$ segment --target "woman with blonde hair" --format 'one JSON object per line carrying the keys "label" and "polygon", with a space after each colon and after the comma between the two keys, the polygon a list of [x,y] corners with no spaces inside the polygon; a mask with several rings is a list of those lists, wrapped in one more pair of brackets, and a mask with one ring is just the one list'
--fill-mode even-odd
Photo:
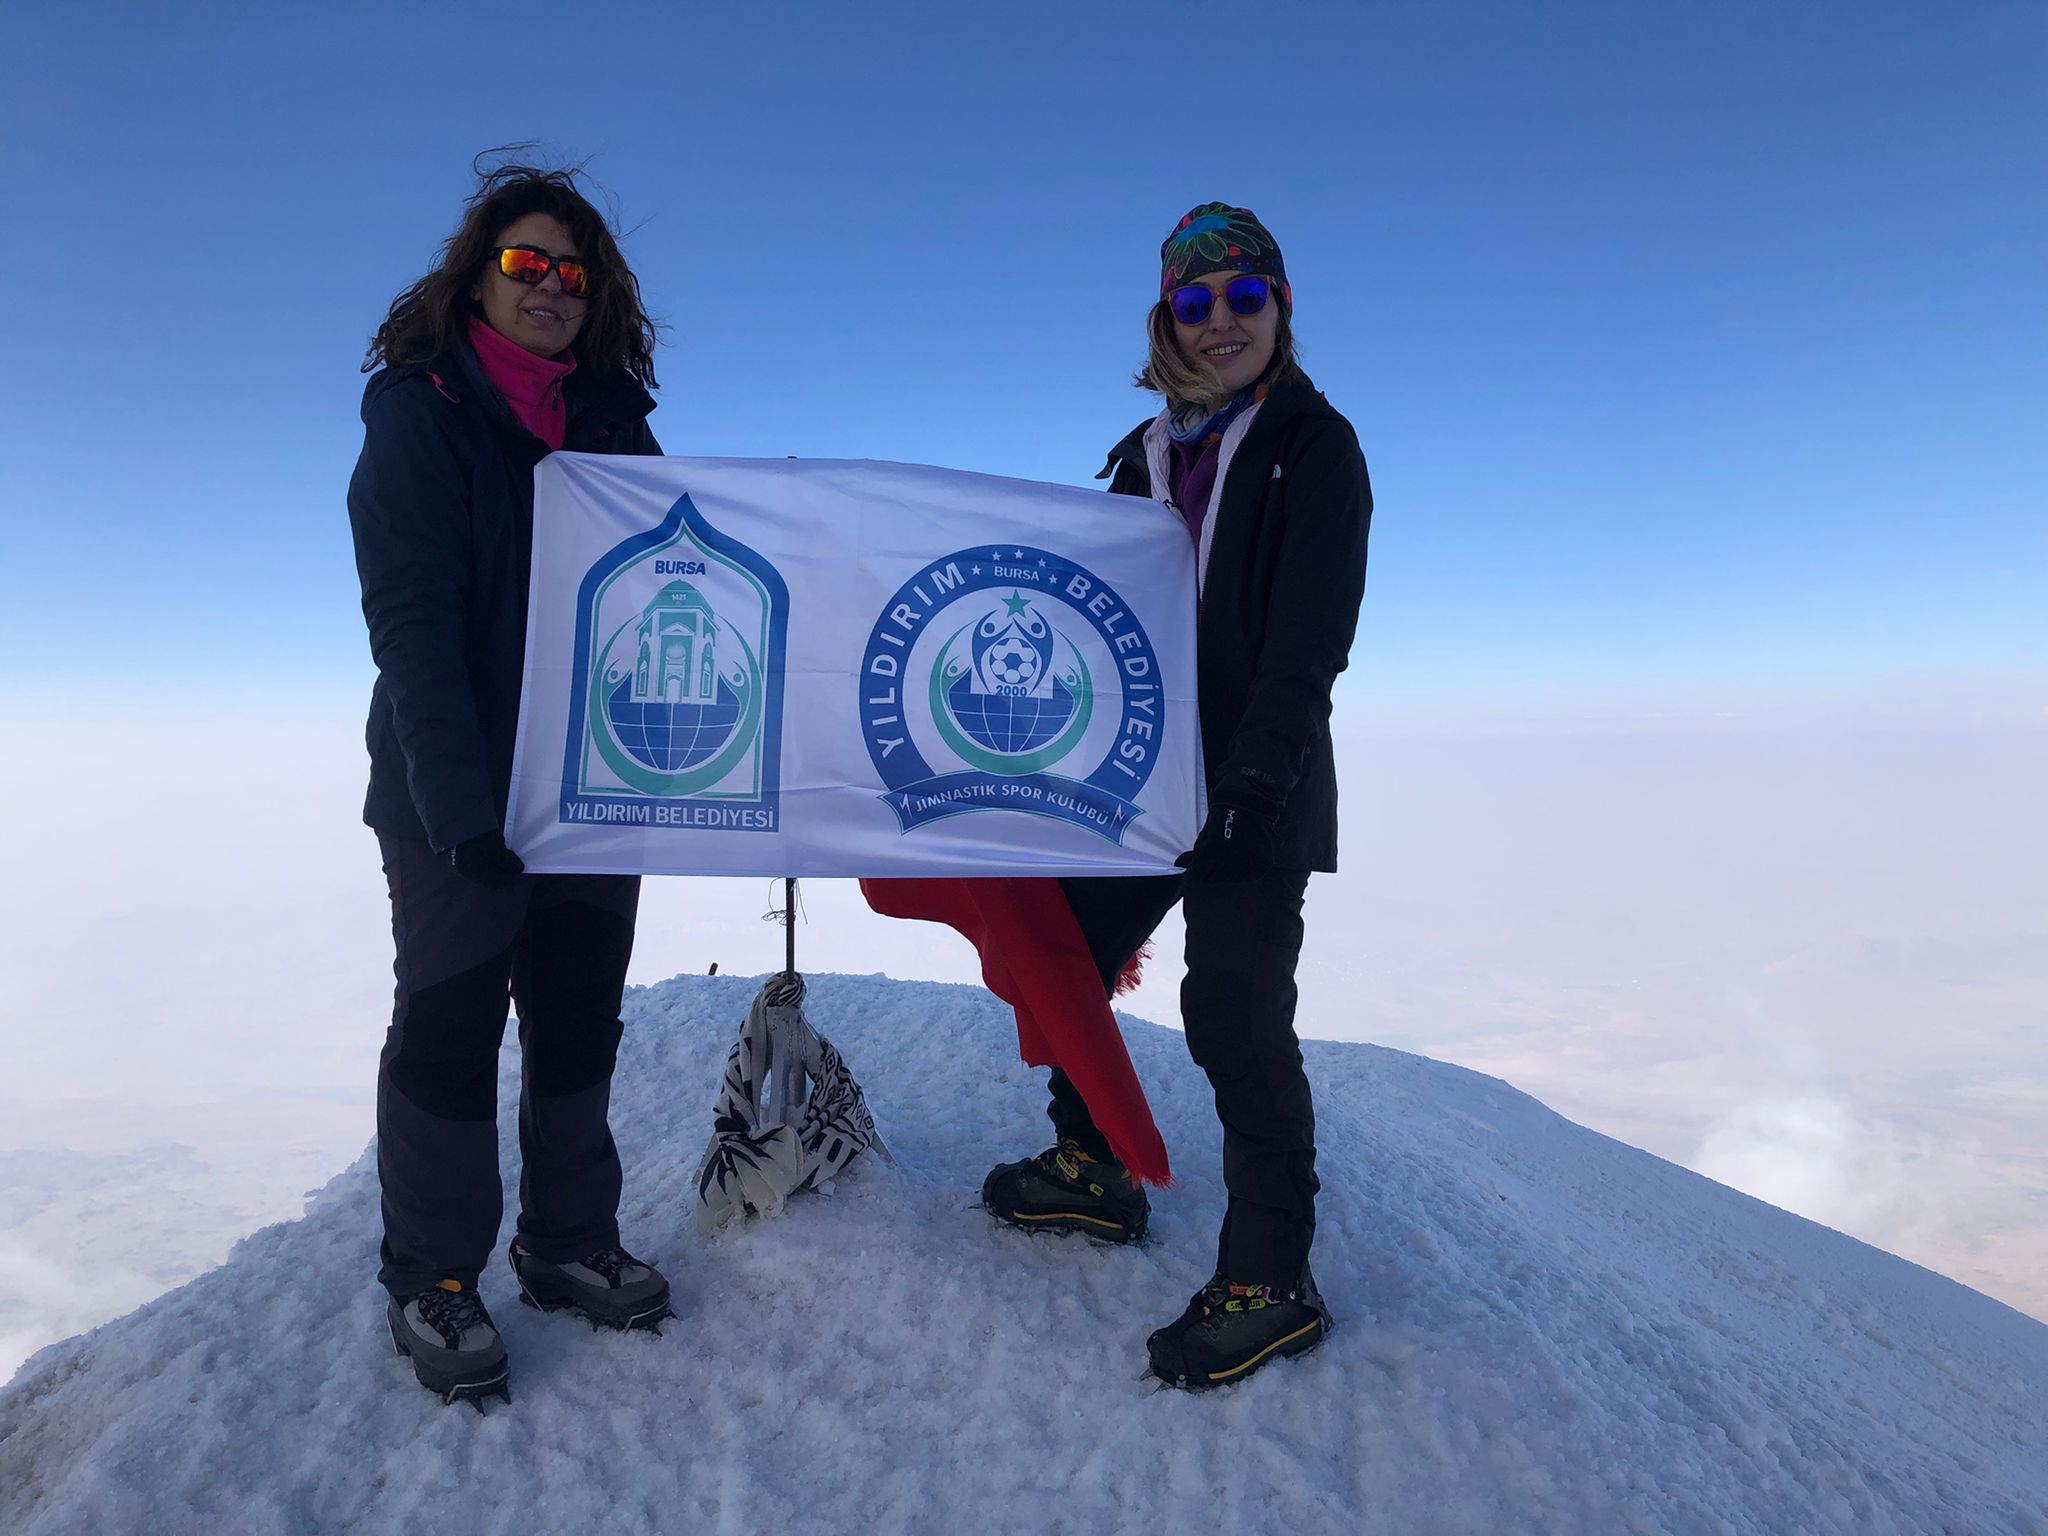
{"label": "woman with blonde hair", "polygon": [[[1363,591],[1372,496],[1356,433],[1299,369],[1292,339],[1293,298],[1277,241],[1248,210],[1209,202],[1189,211],[1163,244],[1160,294],[1148,317],[1149,359],[1138,383],[1164,397],[1164,409],[1116,444],[1102,473],[1113,493],[1152,497],[1179,512],[1198,551],[1197,671],[1209,814],[1178,876],[1063,880],[1069,902],[1107,989],[1177,901],[1186,917],[1186,972],[1181,1004],[1189,1050],[1212,1082],[1222,1134],[1226,1191],[1214,1276],[1148,1344],[1152,1372],[1173,1385],[1198,1389],[1241,1379],[1271,1359],[1314,1349],[1333,1321],[1309,1270],[1317,1181],[1312,1098],[1294,1026],[1304,893],[1311,872],[1336,869],[1336,776],[1329,729],[1333,681],[1346,665]],[[1100,1135],[1072,1081],[1054,1069],[1049,1112],[1058,1142],[1037,1157],[997,1166],[984,1182],[983,1203],[994,1216],[1019,1226],[1132,1242],[1145,1233],[1149,1200]]]}

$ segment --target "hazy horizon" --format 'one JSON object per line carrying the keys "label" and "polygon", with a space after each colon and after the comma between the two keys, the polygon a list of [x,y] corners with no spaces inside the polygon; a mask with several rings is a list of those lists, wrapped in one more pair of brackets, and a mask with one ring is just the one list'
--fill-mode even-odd
{"label": "hazy horizon", "polygon": [[[1491,716],[1451,725],[1356,721],[1343,737],[1344,868],[1311,884],[1299,1023],[1305,1037],[1376,1041],[1498,1075],[1571,1118],[1950,1275],[2048,1321],[2048,1169],[2036,1133],[2048,1102],[2048,834],[2033,806],[2048,767],[2048,711],[2015,694],[1995,724],[1925,715],[1916,727],[1861,707],[1806,725],[1733,728],[1717,713],[1650,729],[1626,714],[1510,732]],[[7,1012],[0,1020],[0,1232],[0,1370],[39,1344],[128,1308],[218,1259],[241,1231],[296,1215],[298,1199],[348,1163],[371,1136],[373,1072],[390,1002],[388,918],[372,835],[358,821],[363,762],[356,712],[329,698],[278,723],[167,710],[151,719],[153,773],[139,782],[119,764],[74,766],[56,789],[22,756],[0,771],[8,803],[43,807],[17,830],[21,874],[0,896]],[[772,881],[648,880],[631,980],[778,967]],[[801,968],[976,983],[973,951],[946,930],[874,917],[850,882],[806,882]],[[1178,927],[1169,921],[1130,1013],[1177,1025]],[[71,716],[11,711],[11,739],[56,741]],[[675,1091],[711,1102],[711,1083]]]}

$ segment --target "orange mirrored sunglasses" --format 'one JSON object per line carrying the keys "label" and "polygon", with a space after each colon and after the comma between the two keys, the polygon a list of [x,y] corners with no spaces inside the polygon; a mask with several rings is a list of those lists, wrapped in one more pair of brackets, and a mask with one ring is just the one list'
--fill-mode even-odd
{"label": "orange mirrored sunglasses", "polygon": [[505,276],[528,286],[539,285],[552,270],[559,276],[562,292],[582,299],[590,293],[591,271],[580,259],[569,257],[558,258],[539,248],[530,246],[510,246],[492,249],[498,269]]}

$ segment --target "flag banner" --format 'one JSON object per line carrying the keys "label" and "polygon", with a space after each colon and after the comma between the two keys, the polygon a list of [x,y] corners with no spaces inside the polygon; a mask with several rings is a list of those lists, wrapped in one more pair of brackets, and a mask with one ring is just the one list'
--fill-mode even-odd
{"label": "flag banner", "polygon": [[663,458],[555,453],[537,466],[527,652],[506,839],[533,872],[834,876],[1125,874],[1169,872],[1199,828],[1202,773],[1195,695],[1195,557],[1185,524],[1170,508],[1143,498],[886,462]]}

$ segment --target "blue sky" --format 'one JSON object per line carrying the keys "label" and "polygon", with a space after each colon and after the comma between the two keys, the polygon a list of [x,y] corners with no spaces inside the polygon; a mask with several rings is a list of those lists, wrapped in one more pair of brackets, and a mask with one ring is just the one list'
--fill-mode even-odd
{"label": "blue sky", "polygon": [[[2039,702],[2048,691],[2048,540],[2039,452],[2048,406],[2048,115],[2037,87],[2048,56],[2048,11],[2030,4],[1726,3],[993,7],[783,4],[639,7],[14,6],[0,22],[0,186],[16,253],[0,406],[12,449],[0,461],[0,703],[96,692],[120,644],[128,680],[228,697],[280,677],[348,697],[368,676],[344,516],[365,338],[452,226],[474,151],[518,139],[584,159],[616,201],[645,294],[669,327],[656,425],[671,453],[893,458],[1080,483],[1149,403],[1131,387],[1160,239],[1189,204],[1218,197],[1258,210],[1285,246],[1308,368],[1362,433],[1379,498],[1365,620],[1345,698],[1511,705],[1979,689]],[[101,630],[80,572],[122,616]]]}

